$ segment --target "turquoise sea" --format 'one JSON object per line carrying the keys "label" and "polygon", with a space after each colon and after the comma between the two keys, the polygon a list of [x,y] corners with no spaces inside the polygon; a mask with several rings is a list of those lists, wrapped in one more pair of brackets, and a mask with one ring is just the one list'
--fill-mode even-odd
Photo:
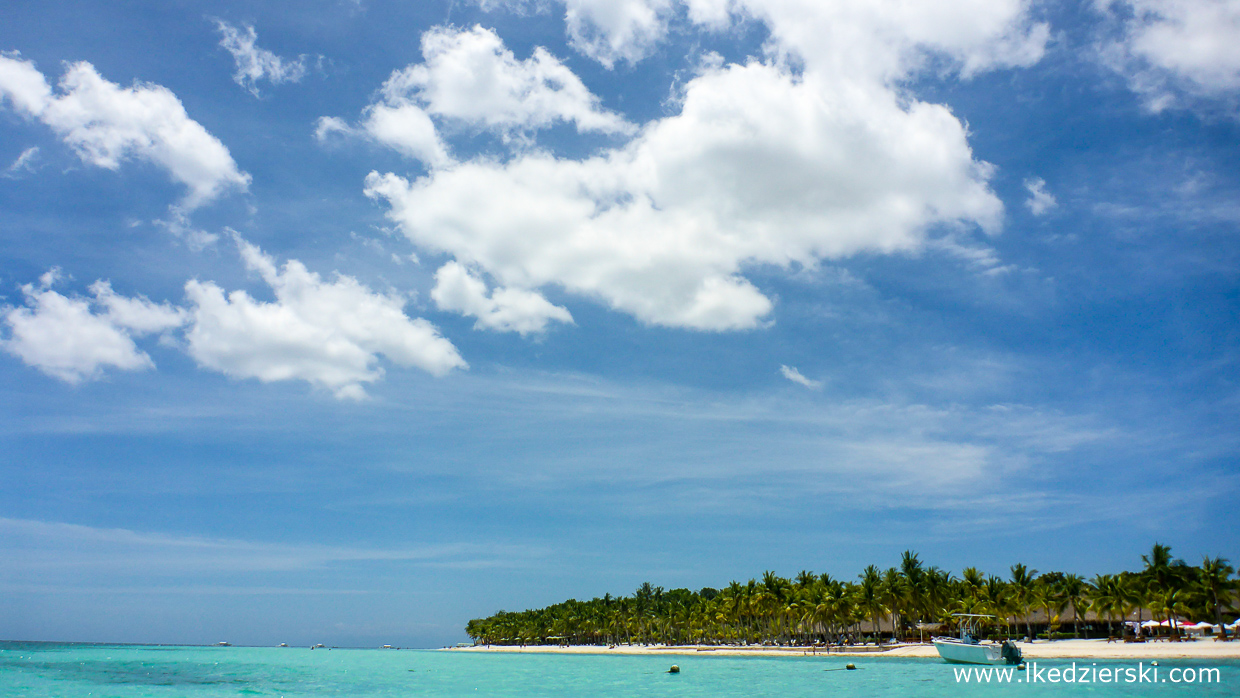
{"label": "turquoise sea", "polygon": [[[1176,668],[1218,668],[1219,683],[1037,684],[978,685],[957,683],[952,666],[938,660],[881,658],[742,658],[715,656],[623,656],[460,653],[426,650],[332,649],[103,645],[0,642],[0,695],[5,698],[78,697],[127,698],[213,698],[225,696],[514,696],[772,696],[921,697],[970,695],[1119,696],[1183,695],[1240,696],[1240,662],[1159,661],[1160,673]],[[1077,662],[1078,666],[1135,668],[1136,662]],[[1044,668],[1068,667],[1072,661],[1045,661]],[[678,675],[665,673],[673,662],[683,669]],[[857,671],[841,670],[847,661],[856,663]]]}

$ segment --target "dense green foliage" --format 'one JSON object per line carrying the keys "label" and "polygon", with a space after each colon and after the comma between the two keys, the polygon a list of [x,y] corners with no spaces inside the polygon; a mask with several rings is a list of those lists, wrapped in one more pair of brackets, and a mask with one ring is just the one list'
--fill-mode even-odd
{"label": "dense green foliage", "polygon": [[721,644],[766,643],[801,645],[881,636],[917,639],[933,624],[953,625],[953,613],[992,615],[991,633],[1071,632],[1078,637],[1087,618],[1099,633],[1115,634],[1115,623],[1127,619],[1191,619],[1219,622],[1237,606],[1237,581],[1225,558],[1205,558],[1199,567],[1172,558],[1168,547],[1156,543],[1140,571],[1095,575],[1092,580],[1058,572],[1039,573],[1020,564],[1012,565],[1009,579],[985,575],[971,566],[957,576],[933,566],[926,567],[914,552],[905,551],[899,566],[882,571],[871,564],[853,583],[803,571],[790,580],[766,571],[760,581],[733,582],[723,589],[665,590],[645,582],[629,597],[606,596],[588,601],[570,600],[540,609],[515,612],[501,611],[488,618],[471,620],[465,629],[474,641],[496,644]]}

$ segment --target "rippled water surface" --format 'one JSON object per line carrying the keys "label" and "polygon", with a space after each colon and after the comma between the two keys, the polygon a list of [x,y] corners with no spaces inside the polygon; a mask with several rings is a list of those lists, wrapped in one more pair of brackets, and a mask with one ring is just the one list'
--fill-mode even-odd
{"label": "rippled water surface", "polygon": [[[0,697],[72,696],[213,698],[219,696],[604,696],[844,696],[854,698],[869,696],[1067,695],[1092,697],[1170,695],[1240,696],[1240,662],[1159,661],[1160,679],[1174,667],[1218,668],[1222,681],[1215,684],[1175,685],[1169,683],[964,685],[955,680],[953,667],[938,660],[882,658],[740,658],[716,656],[617,656],[454,653],[430,650],[412,650],[135,646],[34,643],[0,643]],[[1097,667],[1130,667],[1136,662],[1097,662]],[[1044,668],[1071,666],[1071,661],[1046,661]],[[665,673],[673,662],[683,669],[678,675]],[[857,671],[841,670],[846,662],[856,663]]]}

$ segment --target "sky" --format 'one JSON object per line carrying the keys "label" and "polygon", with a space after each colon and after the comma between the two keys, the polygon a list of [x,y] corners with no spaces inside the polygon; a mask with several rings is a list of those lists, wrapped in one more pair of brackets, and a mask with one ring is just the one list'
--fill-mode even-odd
{"label": "sky", "polygon": [[0,10],[0,640],[437,646],[464,640],[467,619],[576,598],[628,594],[643,582],[692,589],[807,569],[851,580],[867,565],[894,566],[905,549],[954,573],[969,565],[1004,577],[1012,564],[1088,575],[1134,568],[1156,540],[1192,564],[1206,555],[1238,560],[1240,479],[1240,4],[1237,0],[957,0],[522,0],[131,3],[13,0]]}

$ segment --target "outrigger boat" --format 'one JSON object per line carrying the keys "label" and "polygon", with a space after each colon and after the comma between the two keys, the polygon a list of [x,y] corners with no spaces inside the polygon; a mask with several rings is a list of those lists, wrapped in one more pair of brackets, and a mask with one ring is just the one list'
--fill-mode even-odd
{"label": "outrigger boat", "polygon": [[1001,643],[988,642],[979,642],[976,637],[979,619],[994,617],[975,614],[952,614],[959,619],[959,637],[934,637],[932,641],[940,656],[948,662],[971,664],[1000,664],[1019,665],[1024,660],[1021,651],[1011,640],[1005,640]]}

